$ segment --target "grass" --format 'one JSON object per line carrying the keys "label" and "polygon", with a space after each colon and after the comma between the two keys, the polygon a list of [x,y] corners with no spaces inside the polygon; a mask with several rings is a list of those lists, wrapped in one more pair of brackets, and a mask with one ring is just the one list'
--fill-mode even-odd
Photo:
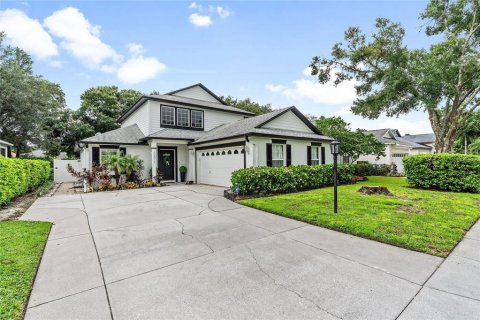
{"label": "grass", "polygon": [[24,311],[37,269],[49,232],[51,224],[46,222],[16,221],[1,221],[0,227],[0,319],[22,319]]}
{"label": "grass", "polygon": [[[324,188],[303,192],[260,198],[241,200],[242,204],[287,217],[303,221],[312,224],[405,248],[443,257],[447,256],[464,235],[477,220],[480,215],[480,194],[460,193],[415,189],[408,186],[404,178],[386,177],[369,177],[369,181],[348,185],[340,186],[338,190],[338,214],[333,214],[333,188]],[[356,191],[363,185],[377,185],[386,186],[394,195],[393,197],[378,195],[365,195]]]}

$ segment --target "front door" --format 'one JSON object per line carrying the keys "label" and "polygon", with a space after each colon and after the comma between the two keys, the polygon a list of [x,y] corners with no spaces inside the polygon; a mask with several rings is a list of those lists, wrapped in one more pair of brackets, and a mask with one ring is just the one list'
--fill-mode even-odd
{"label": "front door", "polygon": [[175,180],[175,150],[171,149],[160,149],[159,152],[159,172],[162,177],[163,180]]}

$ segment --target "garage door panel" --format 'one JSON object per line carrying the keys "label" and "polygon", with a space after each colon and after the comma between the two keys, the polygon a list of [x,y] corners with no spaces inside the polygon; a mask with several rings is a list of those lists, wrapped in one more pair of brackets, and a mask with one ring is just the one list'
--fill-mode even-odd
{"label": "garage door panel", "polygon": [[230,180],[232,172],[244,167],[244,156],[242,147],[234,147],[230,148],[226,148],[212,149],[197,151],[197,175],[198,183],[216,185],[228,187],[231,185]]}

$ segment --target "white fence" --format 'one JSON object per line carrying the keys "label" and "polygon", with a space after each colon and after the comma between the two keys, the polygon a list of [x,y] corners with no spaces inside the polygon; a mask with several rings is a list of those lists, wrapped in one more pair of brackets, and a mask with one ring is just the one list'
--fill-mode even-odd
{"label": "white fence", "polygon": [[77,178],[73,177],[67,170],[67,165],[70,164],[76,171],[80,171],[81,169],[80,160],[54,160],[54,182],[58,183],[63,182],[73,182],[77,180]]}

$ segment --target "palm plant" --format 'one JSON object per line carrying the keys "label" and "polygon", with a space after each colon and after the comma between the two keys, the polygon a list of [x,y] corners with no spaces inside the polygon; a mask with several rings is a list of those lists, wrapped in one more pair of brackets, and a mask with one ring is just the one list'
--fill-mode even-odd
{"label": "palm plant", "polygon": [[107,159],[106,158],[103,164],[110,170],[114,170],[114,175],[117,187],[119,186],[120,179],[120,175],[124,170],[124,164],[125,160],[123,156],[116,154],[112,154],[114,155],[110,155]]}
{"label": "palm plant", "polygon": [[127,175],[128,181],[131,181],[132,175],[138,171],[140,170],[140,166],[141,166],[139,158],[137,155],[125,155],[123,158],[123,168]]}

